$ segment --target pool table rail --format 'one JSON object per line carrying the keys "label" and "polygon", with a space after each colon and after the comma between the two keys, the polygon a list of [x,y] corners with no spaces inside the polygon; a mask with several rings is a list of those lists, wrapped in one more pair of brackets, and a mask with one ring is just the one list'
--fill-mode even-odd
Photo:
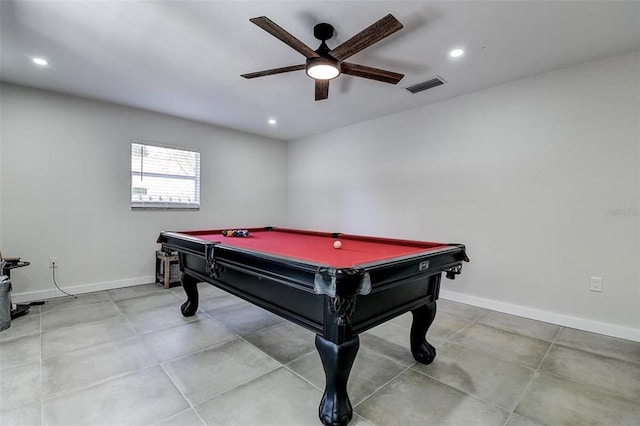
{"label": "pool table rail", "polygon": [[[208,282],[226,291],[317,333],[333,335],[333,339],[344,340],[422,305],[437,301],[442,272],[455,271],[459,274],[462,263],[466,258],[464,245],[452,245],[376,262],[372,262],[348,268],[335,268],[325,265],[256,251],[198,238],[196,233],[163,232],[157,240],[166,249],[178,251],[182,275],[194,277],[199,281]],[[350,329],[346,334],[342,331],[337,335],[333,329],[337,326]],[[318,303],[321,296],[327,296],[322,303]],[[197,306],[195,301],[190,308]],[[201,231],[208,234],[212,231]]]}
{"label": "pool table rail", "polygon": [[[317,294],[324,294],[331,297],[364,295],[382,290],[389,286],[397,285],[406,279],[419,275],[432,275],[445,272],[450,279],[461,273],[462,261],[468,261],[465,246],[461,244],[448,245],[441,248],[429,249],[418,253],[400,256],[382,261],[376,261],[341,268],[319,263],[237,247],[219,242],[201,239],[196,236],[198,232],[187,234],[175,232],[162,232],[157,242],[162,244],[164,248],[180,252],[184,251],[206,259],[208,273],[211,278],[219,278],[220,271],[225,267],[233,267],[234,264],[248,271],[254,271],[263,277],[285,282],[305,290],[311,288]],[[386,242],[399,242],[411,244],[421,243],[407,240],[380,239]],[[332,234],[316,232],[312,235],[344,235],[337,233]],[[260,231],[264,228],[251,228],[250,232]],[[270,268],[261,268],[259,263],[263,263]],[[303,232],[296,230],[286,230],[286,232]],[[199,231],[210,235],[212,231]],[[313,274],[313,278],[310,282],[308,274]],[[430,243],[439,248],[440,243]],[[251,261],[246,261],[247,256],[251,256]],[[372,241],[374,237],[363,237]],[[284,273],[273,273],[282,269]],[[356,236],[345,235],[352,239]]]}

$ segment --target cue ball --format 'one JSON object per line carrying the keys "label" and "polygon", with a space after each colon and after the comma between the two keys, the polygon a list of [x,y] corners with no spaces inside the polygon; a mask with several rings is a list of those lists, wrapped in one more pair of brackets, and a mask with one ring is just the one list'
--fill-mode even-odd
{"label": "cue ball", "polygon": [[335,241],[333,244],[334,248],[337,249],[341,248],[342,246],[342,245],[341,241]]}

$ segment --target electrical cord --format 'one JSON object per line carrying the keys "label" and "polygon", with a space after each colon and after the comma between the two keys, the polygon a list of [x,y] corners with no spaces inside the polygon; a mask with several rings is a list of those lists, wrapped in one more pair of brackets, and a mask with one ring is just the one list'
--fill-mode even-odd
{"label": "electrical cord", "polygon": [[75,295],[69,293],[61,289],[58,285],[55,278],[55,269],[57,268],[54,261],[52,268],[52,276],[54,284],[59,291],[67,295],[77,299],[78,297]]}

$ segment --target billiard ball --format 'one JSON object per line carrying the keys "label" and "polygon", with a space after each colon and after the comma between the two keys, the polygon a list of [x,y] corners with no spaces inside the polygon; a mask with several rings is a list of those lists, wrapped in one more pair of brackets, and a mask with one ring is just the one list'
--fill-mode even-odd
{"label": "billiard ball", "polygon": [[338,240],[334,242],[333,245],[335,249],[338,249],[342,247],[342,245],[341,241],[338,241]]}

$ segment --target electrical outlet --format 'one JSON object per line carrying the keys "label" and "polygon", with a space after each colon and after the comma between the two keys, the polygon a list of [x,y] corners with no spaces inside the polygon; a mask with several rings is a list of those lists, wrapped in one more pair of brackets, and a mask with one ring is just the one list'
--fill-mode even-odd
{"label": "electrical outlet", "polygon": [[602,292],[602,278],[600,277],[593,277],[593,275],[590,279],[590,290],[596,292]]}
{"label": "electrical outlet", "polygon": [[49,268],[57,268],[58,266],[58,258],[56,257],[50,257],[49,260]]}

